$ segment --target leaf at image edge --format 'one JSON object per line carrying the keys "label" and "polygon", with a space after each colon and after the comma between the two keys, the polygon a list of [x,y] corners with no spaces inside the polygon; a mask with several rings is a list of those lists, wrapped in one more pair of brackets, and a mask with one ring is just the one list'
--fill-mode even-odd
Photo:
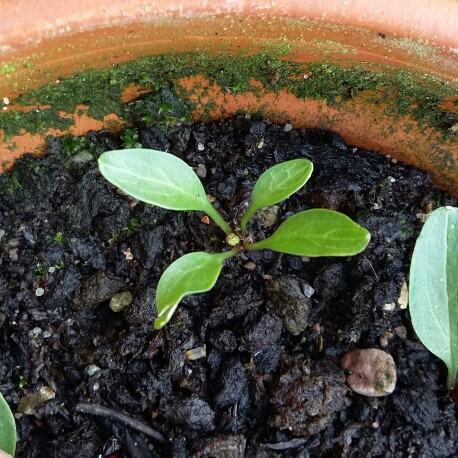
{"label": "leaf at image edge", "polygon": [[155,329],[160,329],[169,321],[180,302],[185,296],[208,291],[213,287],[217,280],[223,265],[223,261],[233,254],[230,252],[218,254],[213,254],[202,252],[196,252],[187,254],[176,260],[164,271],[159,281],[156,292],[156,304],[158,315],[154,325]]}
{"label": "leaf at image edge", "polygon": [[458,221],[458,208],[444,207],[434,211],[427,219],[416,242],[411,262],[409,281],[409,308],[413,326],[417,335],[421,341],[430,351],[444,362],[448,369],[447,385],[450,390],[455,383],[458,369]]}
{"label": "leaf at image edge", "polygon": [[0,392],[0,449],[14,456],[15,452],[16,444],[16,427],[14,417],[9,406],[4,398]]}

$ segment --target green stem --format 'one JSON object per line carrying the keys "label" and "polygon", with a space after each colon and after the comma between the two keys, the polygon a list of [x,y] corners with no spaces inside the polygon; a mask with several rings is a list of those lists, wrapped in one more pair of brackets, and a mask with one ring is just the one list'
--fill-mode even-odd
{"label": "green stem", "polygon": [[263,249],[267,249],[271,247],[265,245],[267,244],[263,243],[267,241],[271,238],[270,237],[263,240],[253,243],[248,244],[245,246],[245,250],[248,251],[255,251]]}
{"label": "green stem", "polygon": [[447,387],[449,391],[451,390],[455,387],[457,374],[457,370],[452,368],[446,368],[448,369],[447,386]]}
{"label": "green stem", "polygon": [[224,219],[214,207],[209,203],[205,211],[213,220],[225,233],[227,235],[231,234],[233,232],[232,228],[228,225]]}
{"label": "green stem", "polygon": [[249,220],[253,215],[255,212],[252,211],[251,204],[247,209],[241,220],[240,224],[242,235],[245,236],[246,234],[246,227]]}
{"label": "green stem", "polygon": [[215,254],[215,256],[219,256],[221,260],[222,261],[226,260],[238,254],[239,252],[240,251],[236,248],[233,248],[232,250],[225,252],[217,254]]}

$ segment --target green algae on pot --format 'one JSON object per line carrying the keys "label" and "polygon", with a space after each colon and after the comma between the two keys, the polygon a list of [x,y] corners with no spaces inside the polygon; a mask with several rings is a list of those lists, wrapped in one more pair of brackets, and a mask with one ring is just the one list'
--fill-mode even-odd
{"label": "green algae on pot", "polygon": [[267,117],[277,121],[289,121],[296,127],[325,128],[339,132],[347,142],[367,148],[376,148],[399,159],[432,171],[438,183],[446,187],[453,193],[458,193],[458,110],[457,85],[436,77],[420,75],[379,64],[330,63],[322,61],[300,62],[285,54],[292,50],[289,46],[266,49],[252,54],[205,53],[201,52],[147,56],[106,69],[87,70],[72,77],[59,79],[8,101],[0,115],[0,135],[3,139],[0,152],[2,165],[8,167],[15,157],[25,152],[37,153],[43,149],[47,135],[58,136],[69,132],[76,135],[106,127],[115,130],[133,122],[174,124],[191,119],[208,119],[230,116],[240,111]]}

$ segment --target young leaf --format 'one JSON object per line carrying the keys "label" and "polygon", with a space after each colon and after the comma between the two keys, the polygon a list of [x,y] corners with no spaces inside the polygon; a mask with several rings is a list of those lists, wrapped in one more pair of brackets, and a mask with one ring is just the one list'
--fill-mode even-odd
{"label": "young leaf", "polygon": [[185,255],[173,262],[165,271],[162,275],[159,281],[156,292],[156,303],[158,316],[154,324],[155,329],[160,329],[168,323],[176,309],[180,301],[187,295],[209,291],[214,286],[222,268],[224,260],[229,258],[235,255],[235,250],[218,254],[212,254],[204,252],[196,252]]}
{"label": "young leaf", "polygon": [[295,159],[278,164],[270,168],[261,175],[257,181],[253,190],[250,204],[241,220],[241,225],[242,233],[246,234],[246,224],[255,212],[265,207],[273,205],[282,201],[297,191],[306,183],[313,171],[313,165],[311,161],[304,159]]}
{"label": "young leaf", "polygon": [[205,191],[198,177],[186,163],[174,155],[156,150],[144,149],[127,149],[107,152],[102,154],[98,161],[100,171],[105,178],[120,189],[137,199],[150,204],[173,210],[193,210],[206,212],[228,235],[233,231],[209,202]]}
{"label": "young leaf", "polygon": [[416,242],[411,262],[409,293],[409,308],[413,326],[419,338],[428,349],[445,363],[448,369],[447,385],[450,390],[454,387],[458,369],[458,208],[446,207],[435,210],[427,219]]}
{"label": "young leaf", "polygon": [[266,239],[247,246],[247,250],[251,251],[265,248],[284,253],[302,256],[316,257],[321,256],[348,256],[356,254],[364,250],[370,241],[370,235],[368,231],[360,226],[345,215],[331,210],[321,209],[312,209],[293,215],[280,225],[273,235]]}
{"label": "young leaf", "polygon": [[16,427],[14,418],[10,408],[0,392],[0,450],[7,451],[10,455],[14,456],[16,445]]}

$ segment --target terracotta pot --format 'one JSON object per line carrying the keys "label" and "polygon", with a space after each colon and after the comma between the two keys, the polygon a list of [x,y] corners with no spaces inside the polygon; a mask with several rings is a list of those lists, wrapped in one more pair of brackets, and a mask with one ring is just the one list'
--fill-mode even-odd
{"label": "terracotta pot", "polygon": [[458,10],[456,0],[389,0],[369,2],[358,0],[334,1],[258,1],[199,0],[187,1],[105,0],[96,2],[81,0],[72,4],[55,0],[3,1],[0,29],[0,123],[0,160],[6,168],[21,154],[42,152],[48,135],[83,134],[92,129],[118,129],[129,123],[128,112],[132,104],[140,106],[144,98],[156,96],[165,103],[161,116],[171,123],[189,115],[196,119],[209,119],[232,115],[238,111],[257,113],[277,121],[291,122],[294,126],[330,129],[338,133],[350,144],[378,151],[431,171],[438,183],[458,195]]}

